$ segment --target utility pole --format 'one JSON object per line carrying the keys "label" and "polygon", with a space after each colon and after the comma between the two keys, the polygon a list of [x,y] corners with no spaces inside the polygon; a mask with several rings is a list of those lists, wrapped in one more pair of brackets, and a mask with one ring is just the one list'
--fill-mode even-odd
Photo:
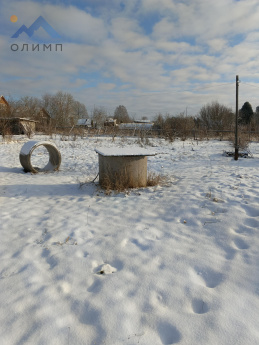
{"label": "utility pole", "polygon": [[238,95],[239,81],[239,77],[240,76],[236,75],[236,113],[235,130],[235,149],[234,160],[238,160],[238,129]]}

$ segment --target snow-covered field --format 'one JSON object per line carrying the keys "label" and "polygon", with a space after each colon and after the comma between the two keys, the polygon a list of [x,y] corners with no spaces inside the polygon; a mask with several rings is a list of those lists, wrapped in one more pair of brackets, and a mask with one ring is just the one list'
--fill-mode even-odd
{"label": "snow-covered field", "polygon": [[[0,261],[0,343],[4,345],[56,345],[131,344],[154,345],[169,344],[192,345],[255,345],[259,343],[259,143],[254,143],[249,146],[254,158],[234,160],[221,154],[226,150],[230,150],[230,143],[221,141],[179,141],[171,143],[156,139],[151,140],[152,146],[146,146],[158,154],[148,158],[148,170],[166,176],[166,182],[160,186],[132,190],[124,193],[106,195],[98,186],[98,179],[92,183],[98,172],[98,156],[93,149],[114,146],[136,147],[136,139],[88,138],[66,141],[60,139],[37,136],[32,140],[49,140],[55,142],[62,155],[62,164],[59,172],[33,174],[23,172],[19,159],[19,151],[28,138],[15,136],[11,142],[0,142],[0,186],[1,190]],[[40,148],[35,155],[36,160],[47,156]]]}

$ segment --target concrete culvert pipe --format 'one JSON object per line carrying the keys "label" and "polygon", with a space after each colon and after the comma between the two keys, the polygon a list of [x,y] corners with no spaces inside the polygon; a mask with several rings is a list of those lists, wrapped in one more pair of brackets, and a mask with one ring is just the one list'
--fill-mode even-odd
{"label": "concrete culvert pipe", "polygon": [[[21,149],[19,159],[20,157],[20,162],[23,167],[25,172],[31,172],[36,173],[42,171],[54,171],[59,169],[61,162],[61,155],[59,151],[55,145],[53,143],[45,141],[29,141],[23,145]],[[40,146],[44,146],[47,150],[49,154],[49,160],[46,166],[42,168],[34,167],[33,166],[31,162],[31,157],[34,150]]]}

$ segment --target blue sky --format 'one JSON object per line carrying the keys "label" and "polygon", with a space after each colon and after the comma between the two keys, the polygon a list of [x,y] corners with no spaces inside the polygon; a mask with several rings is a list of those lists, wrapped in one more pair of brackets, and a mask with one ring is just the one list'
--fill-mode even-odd
{"label": "blue sky", "polygon": [[[255,0],[140,0],[36,1],[13,1],[1,0],[0,35],[1,80],[0,93],[6,96],[20,97],[26,95],[39,97],[46,92],[54,93],[60,90],[71,93],[78,100],[84,103],[90,113],[94,106],[103,106],[111,116],[118,105],[124,105],[130,114],[136,118],[147,116],[152,119],[158,113],[176,115],[187,110],[189,115],[196,115],[201,107],[208,102],[217,101],[233,108],[235,107],[235,77],[237,73],[240,78],[240,108],[245,101],[249,101],[255,109],[259,102],[259,2]],[[29,27],[40,15],[62,36],[59,41],[51,39],[41,28],[30,38],[24,33],[15,39],[10,38],[23,24]],[[49,44],[62,43],[63,51],[31,51],[32,44]],[[23,44],[29,44],[29,51],[19,51]],[[16,52],[11,50],[11,44],[17,44],[20,48]],[[17,23],[9,21],[12,14],[18,17]]]}

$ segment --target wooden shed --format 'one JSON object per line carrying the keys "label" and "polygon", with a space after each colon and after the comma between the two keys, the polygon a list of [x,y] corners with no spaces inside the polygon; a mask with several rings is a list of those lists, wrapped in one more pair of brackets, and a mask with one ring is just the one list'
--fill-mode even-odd
{"label": "wooden shed", "polygon": [[24,134],[29,135],[33,133],[35,133],[36,125],[36,121],[24,118],[21,118],[16,117],[12,118],[0,118],[0,133],[3,134],[10,134],[15,135]]}

